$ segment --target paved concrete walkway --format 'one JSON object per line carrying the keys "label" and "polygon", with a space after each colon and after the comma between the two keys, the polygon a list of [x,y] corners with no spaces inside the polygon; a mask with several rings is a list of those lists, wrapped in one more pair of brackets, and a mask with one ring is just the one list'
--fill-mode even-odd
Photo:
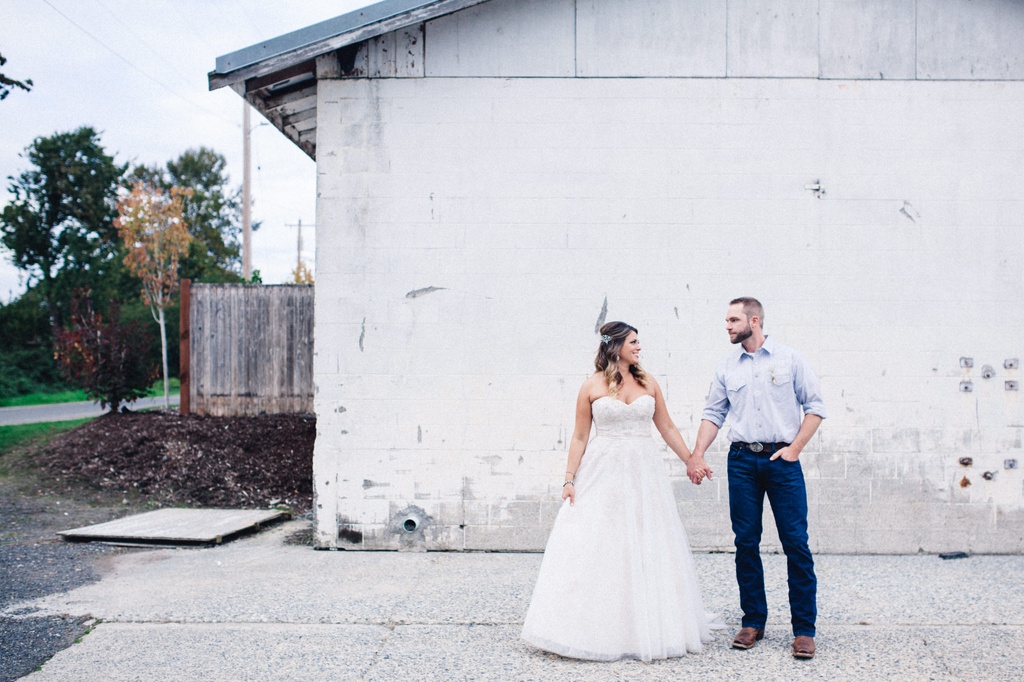
{"label": "paved concrete walkway", "polygon": [[534,650],[517,638],[541,558],[538,554],[323,552],[284,543],[287,536],[306,524],[294,521],[216,548],[136,552],[115,559],[102,582],[10,607],[8,615],[89,614],[99,620],[93,631],[26,679],[32,682],[75,679],[114,680],[776,680],[1024,680],[1024,556],[982,556],[945,561],[933,556],[817,556],[820,585],[818,655],[813,661],[797,661],[790,656],[784,556],[766,558],[771,617],[766,639],[751,651],[732,650],[728,645],[739,618],[731,554],[697,554],[707,608],[721,612],[729,626],[700,654],[659,662],[590,663],[568,660]]}
{"label": "paved concrete walkway", "polygon": [[[66,421],[100,416],[108,411],[100,406],[99,402],[82,401],[78,402],[0,408],[0,426],[45,422]],[[164,406],[164,396],[143,398],[128,404],[129,409],[135,411],[151,408],[160,408]],[[179,394],[174,394],[169,396],[172,408],[178,406],[180,402]]]}

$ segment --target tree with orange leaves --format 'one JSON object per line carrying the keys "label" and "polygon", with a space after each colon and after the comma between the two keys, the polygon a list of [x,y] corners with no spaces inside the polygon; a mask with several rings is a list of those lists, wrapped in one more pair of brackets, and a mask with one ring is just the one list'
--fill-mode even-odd
{"label": "tree with orange leaves", "polygon": [[179,287],[178,266],[180,258],[187,253],[190,236],[183,215],[183,198],[191,195],[191,190],[173,186],[168,193],[145,183],[136,182],[129,193],[122,194],[118,202],[118,218],[113,222],[128,251],[123,262],[131,272],[143,281],[142,295],[160,329],[162,350],[165,407],[169,407],[168,361],[165,310],[171,303],[173,294]]}
{"label": "tree with orange leaves", "polygon": [[295,284],[303,284],[310,285],[314,284],[314,278],[313,274],[309,269],[304,262],[300,261],[297,266],[292,272],[293,280]]}

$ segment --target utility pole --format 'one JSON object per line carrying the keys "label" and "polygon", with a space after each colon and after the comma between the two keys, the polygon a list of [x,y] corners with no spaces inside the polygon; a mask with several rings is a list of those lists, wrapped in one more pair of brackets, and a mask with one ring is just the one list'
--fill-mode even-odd
{"label": "utility pole", "polygon": [[243,161],[244,165],[243,178],[242,216],[243,222],[242,267],[243,278],[248,281],[252,278],[251,265],[251,171],[250,134],[250,105],[243,97]]}
{"label": "utility pole", "polygon": [[[302,234],[303,223],[299,218],[296,224],[287,224],[284,226],[290,228],[294,227],[298,229],[297,240],[297,267],[303,263],[302,252],[304,245]],[[311,226],[307,225],[306,227],[311,227],[315,228],[315,224]]]}
{"label": "utility pole", "polygon": [[[296,281],[299,281],[300,273],[304,272],[309,274],[309,269],[305,267],[302,254],[303,248],[303,242],[302,231],[303,225],[301,219],[298,219],[297,224],[286,224],[285,227],[297,227],[297,247],[296,268],[294,272],[296,277]],[[315,225],[311,226],[315,228]]]}

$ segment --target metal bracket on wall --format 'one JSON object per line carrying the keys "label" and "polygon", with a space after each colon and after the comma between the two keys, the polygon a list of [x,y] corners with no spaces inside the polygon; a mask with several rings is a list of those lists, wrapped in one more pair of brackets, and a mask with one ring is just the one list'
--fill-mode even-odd
{"label": "metal bracket on wall", "polygon": [[822,186],[820,180],[816,180],[809,184],[805,185],[804,189],[814,192],[817,198],[821,199],[820,198],[825,195],[826,191]]}

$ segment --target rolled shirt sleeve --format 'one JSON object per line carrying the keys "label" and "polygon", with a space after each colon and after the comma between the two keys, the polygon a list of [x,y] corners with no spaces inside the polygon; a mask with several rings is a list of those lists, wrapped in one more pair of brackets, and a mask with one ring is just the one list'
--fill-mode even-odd
{"label": "rolled shirt sleeve", "polygon": [[825,419],[827,414],[818,379],[813,369],[803,356],[794,351],[793,356],[794,389],[804,414],[813,414]]}
{"label": "rolled shirt sleeve", "polygon": [[701,418],[714,424],[721,430],[730,408],[725,380],[726,363],[722,362],[718,367],[709,389],[709,393],[703,413]]}

